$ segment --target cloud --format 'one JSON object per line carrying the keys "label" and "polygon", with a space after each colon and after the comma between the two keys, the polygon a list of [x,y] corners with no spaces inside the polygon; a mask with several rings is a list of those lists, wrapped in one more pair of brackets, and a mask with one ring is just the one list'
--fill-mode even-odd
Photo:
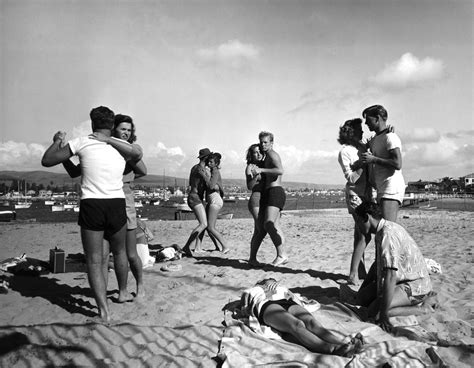
{"label": "cloud", "polygon": [[388,65],[384,69],[374,76],[370,78],[370,82],[382,88],[395,89],[401,89],[409,87],[419,86],[442,78],[444,74],[444,66],[442,61],[428,57],[421,60],[410,53],[404,53],[400,59],[393,62]]}
{"label": "cloud", "polygon": [[245,44],[237,40],[231,40],[227,42],[212,48],[204,48],[197,51],[197,55],[200,61],[205,65],[221,66],[233,69],[240,69],[252,64],[258,60],[260,56],[260,49],[252,44]]}
{"label": "cloud", "polygon": [[474,135],[474,130],[460,130],[462,131],[451,132],[446,134],[446,137],[453,139],[464,139],[468,137],[473,137]]}
{"label": "cloud", "polygon": [[21,170],[38,170],[41,166],[40,161],[46,149],[44,146],[36,143],[21,143],[12,141],[8,141],[0,144],[0,167],[5,170],[17,170],[21,167]]}
{"label": "cloud", "polygon": [[161,142],[158,142],[154,145],[149,146],[145,153],[145,157],[150,158],[170,159],[176,162],[180,162],[184,159],[186,155],[180,147],[173,147],[169,148],[165,146],[165,144]]}
{"label": "cloud", "polygon": [[399,134],[401,139],[404,144],[408,144],[416,142],[431,142],[435,143],[439,141],[441,137],[441,135],[436,129],[432,128],[415,128],[408,132],[404,132]]}

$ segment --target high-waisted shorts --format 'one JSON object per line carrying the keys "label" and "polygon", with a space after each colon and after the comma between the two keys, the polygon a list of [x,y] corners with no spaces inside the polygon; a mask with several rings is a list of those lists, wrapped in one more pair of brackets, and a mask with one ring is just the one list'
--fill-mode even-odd
{"label": "high-waisted shorts", "polygon": [[273,207],[277,207],[281,210],[283,209],[286,201],[286,195],[284,189],[280,186],[275,187],[271,187],[265,189],[261,196],[260,203],[260,207],[267,207],[271,206]]}
{"label": "high-waisted shorts", "polygon": [[187,201],[188,205],[191,209],[200,204],[202,204],[202,201],[198,194],[194,192],[190,192],[192,193],[189,193]]}
{"label": "high-waisted shorts", "polygon": [[127,221],[127,228],[128,230],[132,230],[137,228],[137,221],[135,203],[134,195],[129,183],[124,183],[123,188],[123,189],[125,196],[126,207]]}
{"label": "high-waisted shorts", "polygon": [[206,200],[208,205],[212,205],[218,207],[219,207],[219,209],[223,207],[223,200],[219,193],[220,192],[211,192],[211,193],[207,195]]}

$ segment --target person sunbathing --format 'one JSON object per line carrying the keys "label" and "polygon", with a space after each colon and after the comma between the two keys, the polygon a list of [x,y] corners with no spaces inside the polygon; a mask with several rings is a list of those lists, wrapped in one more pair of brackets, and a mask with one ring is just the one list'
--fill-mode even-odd
{"label": "person sunbathing", "polygon": [[322,326],[304,306],[305,304],[302,299],[285,287],[280,285],[275,279],[269,278],[257,282],[255,286],[244,291],[241,297],[241,313],[245,316],[255,317],[261,325],[266,325],[291,338],[312,352],[350,357],[361,351],[363,343],[363,336],[359,333],[354,336],[337,335]]}

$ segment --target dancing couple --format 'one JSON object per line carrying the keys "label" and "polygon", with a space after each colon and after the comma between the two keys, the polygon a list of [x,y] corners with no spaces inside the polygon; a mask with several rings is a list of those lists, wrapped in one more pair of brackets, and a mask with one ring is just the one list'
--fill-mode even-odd
{"label": "dancing couple", "polygon": [[[221,154],[217,152],[211,152],[207,147],[200,150],[198,155],[199,163],[193,166],[190,172],[189,182],[190,188],[188,195],[188,205],[193,211],[199,223],[197,227],[193,229],[190,236],[183,249],[186,255],[192,257],[193,253],[190,246],[193,242],[195,243],[194,252],[198,253],[203,251],[201,247],[203,238],[206,230],[214,244],[216,250],[220,251],[225,254],[230,250],[227,246],[223,236],[217,231],[216,226],[217,217],[223,205],[223,198],[224,194],[220,169]],[[206,198],[206,204],[204,204],[204,198]]]}
{"label": "dancing couple", "polygon": [[253,191],[249,201],[249,209],[254,219],[254,232],[251,241],[250,257],[248,262],[250,266],[256,267],[261,266],[257,259],[257,254],[263,240],[268,233],[276,249],[277,255],[270,265],[279,266],[288,263],[288,257],[284,249],[284,245],[285,239],[280,224],[281,211],[284,207],[286,199],[286,195],[281,183],[281,178],[284,172],[280,157],[277,152],[273,150],[273,144],[274,136],[271,132],[262,131],[259,135],[259,144],[254,144],[250,146],[247,152],[247,158],[246,177],[248,189]]}

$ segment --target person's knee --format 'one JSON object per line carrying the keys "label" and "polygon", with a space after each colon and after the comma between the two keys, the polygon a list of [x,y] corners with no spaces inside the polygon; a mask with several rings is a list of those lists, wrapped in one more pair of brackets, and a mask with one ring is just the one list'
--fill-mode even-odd
{"label": "person's knee", "polygon": [[307,319],[306,324],[307,329],[312,330],[312,331],[320,327],[317,322],[314,318],[310,318],[312,319]]}
{"label": "person's knee", "polygon": [[301,320],[296,318],[291,322],[290,326],[292,330],[293,331],[297,333],[297,332],[307,328],[306,327],[305,323]]}
{"label": "person's knee", "polygon": [[269,233],[277,232],[276,231],[276,229],[274,221],[266,221],[264,224],[264,230]]}

